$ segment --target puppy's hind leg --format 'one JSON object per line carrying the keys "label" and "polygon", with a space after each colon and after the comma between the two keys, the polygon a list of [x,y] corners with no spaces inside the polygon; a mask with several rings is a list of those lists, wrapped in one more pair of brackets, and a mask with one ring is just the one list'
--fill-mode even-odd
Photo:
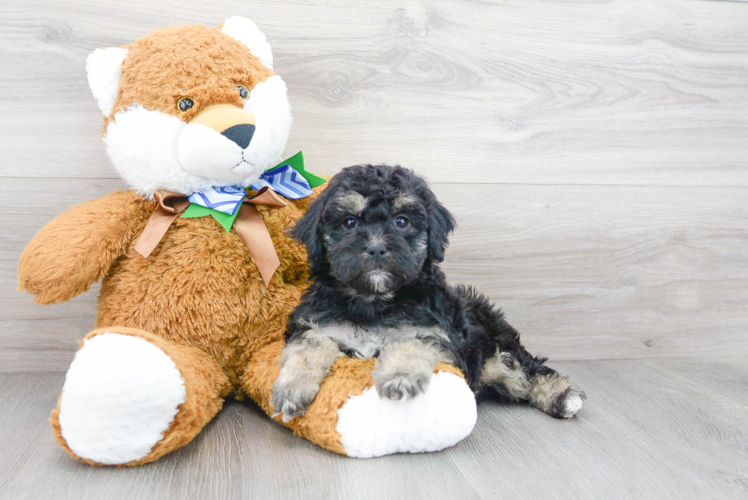
{"label": "puppy's hind leg", "polygon": [[573,418],[582,407],[586,398],[585,392],[570,383],[567,378],[550,368],[542,364],[544,360],[532,357],[520,346],[512,351],[497,351],[495,355],[484,362],[479,383],[499,395],[514,401],[525,401],[555,418]]}
{"label": "puppy's hind leg", "polygon": [[545,359],[533,357],[521,344],[519,333],[505,321],[503,313],[495,308],[485,296],[478,294],[473,288],[457,286],[453,291],[459,296],[469,317],[468,322],[480,330],[475,336],[481,339],[481,344],[496,346],[496,351],[486,351],[481,365],[476,367],[478,383],[477,392],[492,393],[500,398],[527,402],[555,418],[571,418],[581,409],[586,398],[584,392],[554,370],[544,365]]}
{"label": "puppy's hind leg", "polygon": [[586,394],[582,389],[570,383],[567,377],[549,369],[553,373],[533,376],[529,397],[531,404],[550,415],[557,418],[573,418],[581,409],[586,399]]}

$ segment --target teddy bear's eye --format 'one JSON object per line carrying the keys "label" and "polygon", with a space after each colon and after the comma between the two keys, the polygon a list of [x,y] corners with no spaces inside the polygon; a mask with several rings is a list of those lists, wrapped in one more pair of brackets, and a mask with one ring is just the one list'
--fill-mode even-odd
{"label": "teddy bear's eye", "polygon": [[177,104],[178,109],[182,112],[184,112],[192,108],[194,104],[193,100],[187,97],[180,98]]}
{"label": "teddy bear's eye", "polygon": [[238,85],[237,87],[240,95],[242,99],[247,99],[249,93],[248,89],[244,86],[242,85]]}

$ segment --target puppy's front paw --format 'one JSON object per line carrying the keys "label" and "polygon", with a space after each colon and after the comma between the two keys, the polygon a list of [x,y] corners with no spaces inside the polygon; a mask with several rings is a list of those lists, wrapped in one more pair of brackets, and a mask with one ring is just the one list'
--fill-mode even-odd
{"label": "puppy's front paw", "polygon": [[273,388],[270,403],[274,409],[273,417],[281,415],[284,423],[287,423],[296,417],[305,413],[308,407],[313,401],[319,391],[319,385],[296,379],[295,383],[280,384],[276,383]]}
{"label": "puppy's front paw", "polygon": [[417,372],[404,372],[384,373],[375,371],[371,373],[376,383],[376,387],[380,396],[386,398],[393,400],[398,400],[414,397],[424,392],[428,386],[432,372],[419,373]]}

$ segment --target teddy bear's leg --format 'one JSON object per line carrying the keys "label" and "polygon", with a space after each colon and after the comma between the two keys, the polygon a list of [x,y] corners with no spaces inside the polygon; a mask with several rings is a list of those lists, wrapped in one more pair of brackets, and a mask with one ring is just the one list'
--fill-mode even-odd
{"label": "teddy bear's leg", "polygon": [[[379,397],[371,375],[375,360],[361,360],[344,357],[337,360],[321,386],[317,397],[304,414],[284,424],[280,415],[275,420],[291,428],[294,432],[331,451],[349,456],[365,458],[403,452],[415,453],[441,450],[455,444],[469,435],[475,425],[477,414],[475,397],[459,370],[447,364],[438,365],[425,393],[401,402]],[[280,341],[267,346],[255,353],[244,375],[243,388],[270,416],[274,413],[270,404],[271,390],[279,372],[279,361],[284,342]]]}
{"label": "teddy bear's leg", "polygon": [[62,393],[50,420],[58,443],[74,457],[93,465],[138,465],[150,462],[184,445],[194,438],[220,409],[229,389],[228,379],[214,360],[198,349],[177,344],[141,330],[119,327],[96,329],[88,335],[68,371]]}

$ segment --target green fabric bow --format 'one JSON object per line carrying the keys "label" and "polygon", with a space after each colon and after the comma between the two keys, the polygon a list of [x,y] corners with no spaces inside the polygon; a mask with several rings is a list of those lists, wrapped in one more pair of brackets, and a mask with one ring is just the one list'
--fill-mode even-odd
{"label": "green fabric bow", "polygon": [[[181,216],[183,218],[195,218],[204,217],[210,215],[229,233],[232,226],[240,210],[238,210],[232,215],[199,205],[191,203]],[[312,189],[328,182],[323,178],[305,170],[304,154],[300,150],[297,154],[283,161],[274,167],[264,172],[270,172],[284,165],[289,165],[301,175],[309,184]]]}

